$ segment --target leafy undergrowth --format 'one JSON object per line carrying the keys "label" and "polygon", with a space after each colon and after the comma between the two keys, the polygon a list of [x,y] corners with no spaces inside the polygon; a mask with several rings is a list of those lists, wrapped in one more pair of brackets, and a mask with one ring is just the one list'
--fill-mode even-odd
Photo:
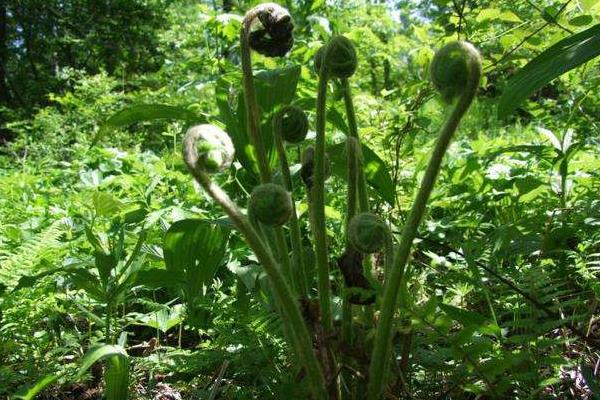
{"label": "leafy undergrowth", "polygon": [[[69,88],[50,95],[51,103],[7,124],[13,139],[0,152],[0,398],[11,398],[49,377],[55,379],[37,399],[101,399],[108,386],[105,378],[112,358],[81,371],[84,356],[99,343],[112,342],[126,353],[129,391],[131,399],[307,399],[305,378],[284,340],[286,333],[262,267],[226,218],[191,178],[181,159],[180,148],[186,121],[151,120],[152,103],[182,115],[227,125],[238,138],[244,134],[237,53],[240,15],[214,11],[206,5],[175,2],[169,9],[170,26],[160,33],[160,47],[168,56],[159,70],[128,77],[67,69]],[[390,398],[433,399],[593,399],[598,397],[600,269],[600,145],[595,114],[599,107],[597,64],[566,75],[534,95],[513,119],[500,121],[495,117],[499,94],[508,74],[571,25],[568,19],[562,28],[546,20],[549,31],[524,42],[534,11],[502,1],[490,9],[468,5],[467,29],[471,39],[480,44],[487,61],[484,85],[449,151],[419,231],[398,306],[394,346],[397,376],[389,382]],[[313,109],[316,82],[307,64],[332,29],[349,32],[361,58],[353,90],[369,174],[372,206],[398,239],[431,152],[434,135],[445,114],[423,74],[440,39],[454,37],[461,22],[449,6],[420,6],[412,2],[397,2],[406,26],[390,16],[389,8],[367,4],[332,9],[314,2],[314,9],[299,8],[296,46],[287,59],[277,61],[255,56],[262,82],[276,82],[280,90],[261,90],[266,105],[286,96],[307,109]],[[327,135],[333,175],[327,183],[327,227],[332,250],[342,249],[345,208],[345,126],[340,88],[332,84]],[[343,278],[331,259],[335,333],[327,338],[333,348],[367,364],[378,315],[367,307],[354,306],[357,346],[347,350],[340,341]],[[252,154],[243,152],[230,171],[215,178],[243,208],[257,177],[249,170]],[[300,187],[299,156],[303,146],[289,146],[302,234],[308,239],[308,200]],[[109,116],[131,104],[145,106],[119,121],[99,127]],[[363,382],[362,365],[343,364],[353,381]],[[377,253],[373,284],[383,275],[382,255]],[[307,302],[304,309],[308,323],[318,321]],[[523,41],[514,57],[503,56]],[[305,251],[310,265],[315,254]]]}

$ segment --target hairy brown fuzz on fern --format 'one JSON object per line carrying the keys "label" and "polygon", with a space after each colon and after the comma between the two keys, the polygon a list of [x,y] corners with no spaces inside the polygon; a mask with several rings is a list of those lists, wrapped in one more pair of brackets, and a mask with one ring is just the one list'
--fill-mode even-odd
{"label": "hairy brown fuzz on fern", "polygon": [[[303,152],[301,156],[301,170],[300,172],[302,181],[308,189],[312,188],[314,181],[314,160],[315,150],[313,146],[308,146]],[[329,160],[326,154],[325,157],[325,180],[330,176],[330,171]]]}
{"label": "hairy brown fuzz on fern", "polygon": [[291,50],[294,41],[293,36],[293,30],[294,26],[288,10],[275,3],[263,3],[250,10],[245,16],[253,21],[257,19],[260,24],[258,28],[251,31],[248,39],[251,48],[257,52],[268,57],[281,57]]}
{"label": "hairy brown fuzz on fern", "polygon": [[364,274],[363,267],[363,255],[351,246],[349,246],[343,254],[343,255],[338,258],[337,263],[338,268],[341,270],[346,287],[352,291],[349,297],[350,303],[358,305],[369,305],[375,303],[375,294],[373,289]]}

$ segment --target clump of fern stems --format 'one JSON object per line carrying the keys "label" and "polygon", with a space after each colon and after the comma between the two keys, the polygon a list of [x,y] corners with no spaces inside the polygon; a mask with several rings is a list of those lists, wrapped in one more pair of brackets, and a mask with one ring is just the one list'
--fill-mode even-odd
{"label": "clump of fern stems", "polygon": [[[373,400],[382,398],[388,380],[393,327],[397,314],[398,297],[414,239],[449,144],[476,94],[481,72],[480,55],[471,44],[464,42],[449,43],[436,53],[431,65],[432,82],[452,109],[447,121],[442,125],[426,171],[400,238],[392,238],[387,222],[370,213],[368,188],[363,166],[361,145],[349,81],[358,67],[358,57],[352,41],[343,36],[335,36],[316,53],[315,66],[318,77],[314,147],[308,147],[303,157],[301,173],[309,206],[309,223],[316,267],[316,287],[311,287],[303,256],[303,239],[292,193],[294,189],[284,143],[300,143],[306,136],[308,121],[303,111],[292,106],[283,107],[272,117],[273,132],[261,132],[261,116],[256,97],[251,57],[252,49],[268,57],[284,56],[293,45],[293,23],[288,10],[274,3],[264,3],[248,11],[243,21],[240,36],[242,79],[248,134],[257,166],[260,184],[253,190],[246,215],[212,179],[211,175],[227,169],[233,159],[233,146],[226,132],[211,125],[199,125],[189,130],[183,143],[183,157],[193,177],[220,206],[243,237],[264,269],[275,297],[277,310],[282,318],[286,338],[298,366],[303,369],[310,394],[314,399],[365,398]],[[333,80],[338,81],[342,91],[349,131],[346,144],[347,172],[345,251],[337,260],[344,276],[343,305],[341,332],[335,327],[332,312],[332,291],[329,268],[331,257],[326,228],[325,208],[327,191],[325,185],[329,172],[325,135],[328,87]],[[369,349],[370,359],[360,361],[362,372],[360,376],[348,372],[352,357],[339,349],[352,346],[357,328],[356,321],[361,318],[368,324],[374,324],[375,338]],[[354,289],[370,289],[372,262],[370,254],[380,251],[384,254],[383,288],[370,297],[352,295]],[[272,134],[284,186],[273,182],[263,135]],[[379,321],[366,320],[364,315],[373,315],[375,310],[379,312]],[[353,304],[360,304],[367,312],[356,315]],[[293,251],[290,258],[288,243]],[[284,229],[289,224],[288,236]]]}

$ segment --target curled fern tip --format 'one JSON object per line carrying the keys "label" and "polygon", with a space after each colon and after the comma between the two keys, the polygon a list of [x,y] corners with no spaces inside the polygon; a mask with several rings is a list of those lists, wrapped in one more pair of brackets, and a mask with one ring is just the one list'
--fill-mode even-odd
{"label": "curled fern tip", "polygon": [[432,82],[441,95],[444,101],[450,103],[466,91],[478,86],[481,73],[481,58],[479,52],[471,43],[463,41],[455,41],[447,44],[436,52],[430,66],[430,73]]}
{"label": "curled fern tip", "polygon": [[[293,30],[294,26],[289,11],[276,3],[263,3],[248,11],[244,19],[244,25],[249,31],[248,39],[250,47],[257,52],[268,57],[280,57],[285,55],[291,50],[294,41],[293,36]],[[249,29],[257,19],[260,25],[252,30]]]}
{"label": "curled fern tip", "polygon": [[235,153],[233,144],[228,134],[221,129],[213,125],[207,124],[201,124],[189,128],[183,141],[183,157],[186,164],[190,170],[195,170],[210,173],[215,173],[227,169],[231,164]]}

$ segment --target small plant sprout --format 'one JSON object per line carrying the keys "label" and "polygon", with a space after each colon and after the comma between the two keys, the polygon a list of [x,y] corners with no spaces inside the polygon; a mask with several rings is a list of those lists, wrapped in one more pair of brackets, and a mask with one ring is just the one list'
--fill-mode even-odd
{"label": "small plant sprout", "polygon": [[348,235],[350,243],[359,251],[364,254],[372,254],[378,251],[384,247],[387,238],[389,234],[386,225],[374,214],[368,212],[364,212],[357,215],[351,219],[348,228]]}
{"label": "small plant sprout", "polygon": [[[232,142],[228,135],[221,129],[213,125],[204,124],[191,127],[188,131],[185,139],[192,142],[183,146],[185,150],[191,152],[185,155],[186,159],[198,159],[194,167],[209,173],[215,173],[226,169],[231,165],[234,155],[234,147]],[[191,145],[196,142],[196,146]]]}
{"label": "small plant sprout", "polygon": [[[248,11],[243,20],[240,39],[242,70],[242,80],[247,114],[248,134],[257,159],[261,182],[266,183],[272,179],[260,130],[260,117],[253,77],[251,57],[251,49],[269,57],[280,57],[285,55],[291,48],[293,44],[293,24],[289,12],[284,8],[274,3],[263,3]],[[256,24],[260,24],[260,28],[253,31],[252,27]]]}
{"label": "small plant sprout", "polygon": [[274,124],[277,134],[285,141],[292,144],[297,144],[305,140],[308,132],[308,119],[306,113],[298,106],[289,105],[284,107],[276,114]]}

